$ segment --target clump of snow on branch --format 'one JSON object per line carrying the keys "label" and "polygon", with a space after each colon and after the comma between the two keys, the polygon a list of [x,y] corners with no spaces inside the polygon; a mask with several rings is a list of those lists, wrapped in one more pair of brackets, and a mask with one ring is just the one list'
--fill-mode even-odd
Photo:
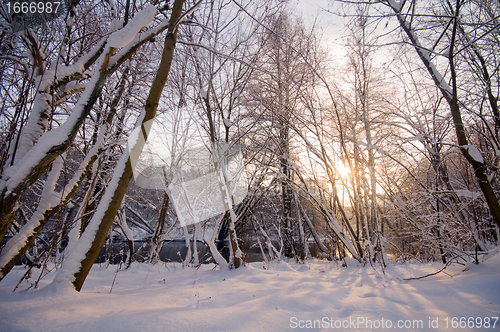
{"label": "clump of snow on branch", "polygon": [[481,196],[481,193],[475,192],[468,190],[455,190],[456,195],[460,197],[465,197],[473,199],[476,199]]}
{"label": "clump of snow on branch", "polygon": [[157,13],[157,9],[153,5],[147,4],[143,10],[136,14],[133,20],[123,28],[115,32],[110,36],[108,40],[108,44],[110,47],[119,48],[123,47],[133,41],[139,31],[144,27],[148,25],[154,18]]}
{"label": "clump of snow on branch", "polygon": [[475,145],[465,145],[461,147],[465,148],[467,150],[469,155],[476,161],[482,164],[484,164],[484,160],[482,155]]}
{"label": "clump of snow on branch", "polygon": [[200,96],[204,99],[206,99],[208,95],[207,89],[204,87],[200,89]]}
{"label": "clump of snow on branch", "polygon": [[403,1],[399,0],[388,0],[389,4],[394,10],[398,12],[401,11],[403,5]]}

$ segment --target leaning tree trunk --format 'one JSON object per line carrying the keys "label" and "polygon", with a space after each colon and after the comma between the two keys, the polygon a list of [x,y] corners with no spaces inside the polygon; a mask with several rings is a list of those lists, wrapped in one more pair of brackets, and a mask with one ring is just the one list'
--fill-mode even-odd
{"label": "leaning tree trunk", "polygon": [[481,155],[475,146],[469,145],[459,106],[457,92],[456,67],[455,69],[453,50],[459,23],[458,19],[459,15],[460,4],[457,2],[454,22],[448,57],[450,67],[452,82],[452,87],[450,87],[431,61],[429,51],[422,47],[414,31],[406,21],[402,13],[400,8],[393,8],[402,30],[405,32],[427,70],[431,76],[436,86],[441,92],[443,96],[449,104],[454,123],[458,144],[462,153],[474,170],[476,178],[483,193],[493,219],[497,226],[500,228],[500,205],[490,180],[488,179],[486,166]]}
{"label": "leaning tree trunk", "polygon": [[225,213],[224,217],[227,223],[230,244],[229,247],[229,268],[238,268],[244,264],[243,253],[239,247],[237,234],[235,226],[236,225],[237,217],[233,208],[233,195],[229,186],[229,179],[227,166],[224,160],[225,157],[220,144],[217,144],[217,139],[214,124],[214,120],[209,98],[210,85],[207,90],[207,94],[203,98],[207,114],[207,118],[209,123],[209,130],[211,145],[211,152],[214,164],[218,174],[218,182],[222,197],[221,198],[226,212]]}
{"label": "leaning tree trunk", "polygon": [[[112,117],[116,112],[116,106],[124,90],[128,70],[128,66],[122,77],[117,95],[111,105],[112,109],[105,123],[96,130],[94,146],[90,149],[79,167],[70,181],[66,184],[64,189],[60,192],[55,191],[58,179],[53,177],[59,177],[62,170],[62,159],[60,167],[55,167],[56,162],[53,163],[51,172],[49,172],[48,179],[53,179],[53,183],[49,184],[45,183],[39,203],[34,213],[27,224],[23,226],[19,232],[12,238],[7,243],[0,253],[0,282],[31,246],[42,230],[45,225],[51,217],[55,215],[63,206],[67,204],[93,166],[96,160],[103,149],[103,144],[104,138],[112,121]],[[84,201],[88,201],[88,195]]]}
{"label": "leaning tree trunk", "polygon": [[140,128],[144,139],[137,139],[134,145],[126,149],[116,166],[113,176],[104,196],[99,205],[91,221],[75,246],[56,277],[53,283],[72,282],[76,290],[80,291],[87,276],[101,249],[121,203],[133,174],[131,158],[138,158],[147,138],[152,122],[156,115],[159,100],[167,79],[171,65],[176,42],[177,28],[181,14],[184,0],[176,0],[173,6],[168,28],[168,32],[165,39],[163,52],[160,64],[148,96],[140,121]]}
{"label": "leaning tree trunk", "polygon": [[[103,38],[93,50],[71,66],[66,66],[61,73],[72,72],[68,75],[51,72],[54,79],[50,87],[50,92],[55,94],[56,90],[66,87],[69,82],[81,77],[96,62],[94,73],[67,120],[60,126],[44,133],[31,136],[31,140],[37,139],[37,143],[26,141],[27,146],[34,144],[34,146],[26,152],[23,158],[17,157],[13,165],[3,171],[0,178],[0,239],[2,239],[8,231],[20,206],[20,201],[29,188],[49,169],[56,158],[70,148],[81,126],[89,114],[101,92],[108,77],[112,74],[144,44],[152,40],[169,26],[165,25],[141,36],[128,45],[126,50],[114,54],[117,48],[110,46],[110,37],[118,37],[113,41],[120,43],[124,36],[121,30]],[[144,20],[140,20],[126,32],[137,35],[142,27]],[[35,129],[35,124],[40,123],[39,118],[45,111],[33,113],[35,120],[31,122]],[[38,66],[43,66],[42,61]],[[112,64],[110,63],[113,54]]]}

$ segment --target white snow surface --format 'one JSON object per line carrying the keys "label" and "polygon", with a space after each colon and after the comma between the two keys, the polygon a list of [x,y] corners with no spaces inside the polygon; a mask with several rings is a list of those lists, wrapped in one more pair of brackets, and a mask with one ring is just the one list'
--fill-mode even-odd
{"label": "white snow surface", "polygon": [[[7,331],[209,331],[287,331],[300,321],[319,320],[323,325],[310,331],[332,330],[323,320],[357,321],[362,318],[369,320],[391,320],[394,329],[399,320],[422,320],[424,328],[396,329],[408,331],[432,331],[445,330],[445,318],[451,323],[452,317],[500,317],[500,256],[497,248],[482,264],[451,265],[442,273],[417,280],[402,280],[406,278],[426,275],[440,269],[442,264],[410,264],[389,266],[383,275],[380,267],[360,266],[355,260],[349,260],[347,269],[334,262],[313,260],[303,265],[283,262],[256,263],[234,270],[224,269],[212,270],[214,265],[203,265],[198,269],[181,267],[180,263],[155,265],[135,263],[127,270],[119,270],[117,265],[93,267],[81,292],[47,287],[55,273],[50,273],[41,280],[41,290],[26,289],[31,285],[25,281],[15,294],[11,291],[25,271],[25,267],[15,267],[0,284],[0,331]],[[438,318],[438,328],[429,328],[429,317],[434,320]],[[358,331],[381,330],[358,325]],[[494,331],[499,329],[500,322],[497,322]],[[461,327],[460,331],[475,330]],[[32,278],[39,276],[37,270]]]}

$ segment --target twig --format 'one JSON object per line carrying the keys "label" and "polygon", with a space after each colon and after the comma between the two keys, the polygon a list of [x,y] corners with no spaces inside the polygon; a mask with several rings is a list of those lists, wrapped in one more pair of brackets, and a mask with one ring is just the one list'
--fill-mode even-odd
{"label": "twig", "polygon": [[[415,280],[422,279],[426,277],[432,276],[444,271],[448,265],[449,265],[451,261],[447,262],[444,267],[437,271],[423,276],[417,277],[405,278],[402,280]],[[449,274],[445,272],[444,273],[451,277],[454,277]]]}
{"label": "twig", "polygon": [[116,279],[117,275],[121,268],[121,264],[122,264],[120,261],[120,265],[117,270],[114,277],[110,290],[110,294],[111,293]]}

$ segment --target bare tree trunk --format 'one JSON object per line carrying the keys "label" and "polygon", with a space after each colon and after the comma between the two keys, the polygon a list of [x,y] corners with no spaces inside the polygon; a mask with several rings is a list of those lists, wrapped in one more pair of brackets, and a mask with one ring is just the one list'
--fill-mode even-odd
{"label": "bare tree trunk", "polygon": [[159,254],[161,250],[162,244],[162,236],[164,228],[167,211],[169,204],[169,196],[166,191],[164,193],[162,205],[159,216],[158,221],[157,227],[151,241],[150,257],[149,261],[152,263],[157,263],[159,259]]}
{"label": "bare tree trunk", "polygon": [[184,259],[182,261],[182,266],[184,267],[188,267],[190,262],[191,262],[192,256],[191,246],[190,237],[189,233],[187,229],[187,226],[182,226],[185,241],[186,251],[186,255]]}

